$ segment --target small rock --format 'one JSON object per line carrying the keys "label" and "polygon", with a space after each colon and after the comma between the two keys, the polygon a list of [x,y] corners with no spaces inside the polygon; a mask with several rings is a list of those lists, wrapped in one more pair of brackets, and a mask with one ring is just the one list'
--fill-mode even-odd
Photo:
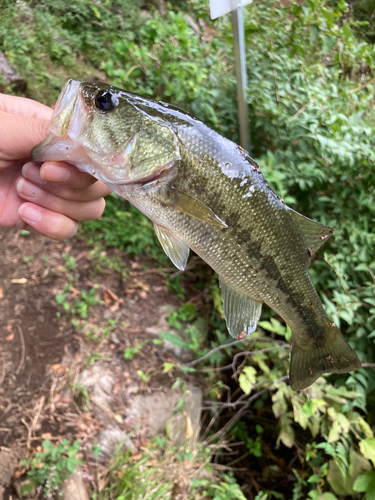
{"label": "small rock", "polygon": [[18,462],[22,455],[22,450],[14,448],[8,451],[4,450],[0,451],[0,500],[3,500],[3,493],[6,487],[10,485]]}
{"label": "small rock", "polygon": [[80,375],[80,384],[86,388],[90,395],[90,400],[93,405],[93,412],[96,419],[103,425],[110,424],[113,420],[113,414],[111,406],[113,399],[112,391],[115,381],[114,374],[108,369],[104,367],[99,363],[96,363],[89,368],[83,371]]}
{"label": "small rock", "polygon": [[4,54],[0,50],[0,73],[5,81],[13,85],[13,89],[16,91],[25,91],[26,87],[26,83],[25,79],[21,76],[16,74],[14,70],[9,64]]}
{"label": "small rock", "polygon": [[172,443],[176,446],[183,446],[188,444],[192,447],[197,441],[199,436],[202,407],[202,391],[198,387],[188,384],[186,393],[185,391],[182,396],[184,403],[183,411],[172,417],[168,424],[169,431],[172,438]]}
{"label": "small rock", "polygon": [[122,431],[119,427],[115,426],[110,426],[101,432],[98,437],[98,444],[101,449],[99,457],[100,461],[101,460],[112,458],[114,450],[120,443],[123,443],[123,446],[126,450],[132,447],[132,443],[128,436],[128,432]]}
{"label": "small rock", "polygon": [[90,500],[84,484],[82,477],[82,471],[78,469],[78,470],[71,474],[63,484],[63,497],[62,495],[63,500]]}
{"label": "small rock", "polygon": [[[141,395],[142,394],[135,395],[131,400],[126,410],[126,416],[134,418],[134,427],[140,426],[145,416],[147,417],[148,436],[151,438],[159,432],[164,432],[168,423],[168,427],[171,434],[172,440],[176,445],[181,445],[186,443],[186,441],[193,442],[197,439],[199,433],[202,403],[202,394],[200,389],[188,383],[187,390],[183,395],[180,391],[172,391]],[[184,407],[183,412],[173,416],[173,413],[181,397],[184,401]]]}

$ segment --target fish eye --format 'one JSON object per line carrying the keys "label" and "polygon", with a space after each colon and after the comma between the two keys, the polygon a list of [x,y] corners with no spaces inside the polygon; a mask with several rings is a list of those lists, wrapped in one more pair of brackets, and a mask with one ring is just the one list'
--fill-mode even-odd
{"label": "fish eye", "polygon": [[104,112],[109,111],[115,107],[117,103],[113,101],[113,96],[109,90],[104,90],[100,92],[95,96],[95,105],[99,110],[104,111]]}

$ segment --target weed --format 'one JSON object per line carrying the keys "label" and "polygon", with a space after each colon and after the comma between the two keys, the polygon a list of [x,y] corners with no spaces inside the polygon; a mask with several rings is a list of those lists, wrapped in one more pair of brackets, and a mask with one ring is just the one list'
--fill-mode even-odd
{"label": "weed", "polygon": [[78,456],[80,449],[80,443],[75,440],[71,446],[68,441],[64,440],[59,444],[55,445],[49,440],[42,441],[42,451],[37,451],[33,458],[21,460],[20,464],[28,469],[27,473],[27,477],[30,483],[25,485],[22,494],[27,497],[30,494],[33,486],[36,487],[44,493],[47,498],[51,498],[52,495],[59,491],[60,486],[64,480],[82,464],[82,459]]}
{"label": "weed", "polygon": [[173,498],[176,488],[184,492],[183,496],[192,500],[204,499],[209,500],[246,500],[240,488],[231,473],[221,474],[213,469],[210,463],[212,449],[199,443],[192,448],[186,447],[179,448],[173,447],[166,437],[156,437],[148,447],[143,449],[142,456],[134,462],[130,448],[124,455],[121,445],[115,451],[114,456],[101,482],[105,486],[91,496],[93,500],[137,500],[143,498],[148,500],[165,499]]}
{"label": "weed", "polygon": [[66,253],[63,253],[62,256],[65,262],[65,268],[64,272],[66,272],[66,270],[72,271],[76,269],[77,267],[77,265],[74,257]]}
{"label": "weed", "polygon": [[75,300],[72,304],[69,300],[71,290],[71,286],[69,284],[64,287],[64,293],[60,293],[56,294],[55,298],[57,303],[62,306],[66,314],[77,316],[85,320],[88,316],[90,307],[102,302],[97,296],[97,287],[92,287],[88,292],[83,289],[80,293],[81,299]]}
{"label": "weed", "polygon": [[89,394],[87,388],[81,385],[72,382],[70,385],[74,390],[74,399],[78,406],[84,411],[89,411],[90,407],[90,399]]}

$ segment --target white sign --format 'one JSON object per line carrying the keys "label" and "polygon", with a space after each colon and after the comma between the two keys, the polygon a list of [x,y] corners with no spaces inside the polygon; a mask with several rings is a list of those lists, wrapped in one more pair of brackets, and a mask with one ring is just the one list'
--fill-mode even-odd
{"label": "white sign", "polygon": [[210,11],[211,19],[215,19],[234,10],[239,6],[244,6],[252,2],[252,0],[210,0]]}

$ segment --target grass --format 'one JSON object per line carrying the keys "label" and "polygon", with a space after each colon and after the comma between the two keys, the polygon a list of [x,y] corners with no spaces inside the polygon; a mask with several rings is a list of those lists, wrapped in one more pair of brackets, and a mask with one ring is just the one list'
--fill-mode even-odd
{"label": "grass", "polygon": [[143,449],[142,455],[132,455],[131,448],[124,453],[122,444],[117,448],[107,471],[101,480],[104,487],[92,495],[92,500],[138,500],[142,499],[153,500],[170,500],[179,496],[193,500],[228,500],[233,499],[244,500],[245,498],[230,472],[224,473],[211,465],[212,455],[217,452],[217,446],[207,446],[203,443],[198,443],[191,448],[187,447],[176,448],[166,438],[157,437]]}

